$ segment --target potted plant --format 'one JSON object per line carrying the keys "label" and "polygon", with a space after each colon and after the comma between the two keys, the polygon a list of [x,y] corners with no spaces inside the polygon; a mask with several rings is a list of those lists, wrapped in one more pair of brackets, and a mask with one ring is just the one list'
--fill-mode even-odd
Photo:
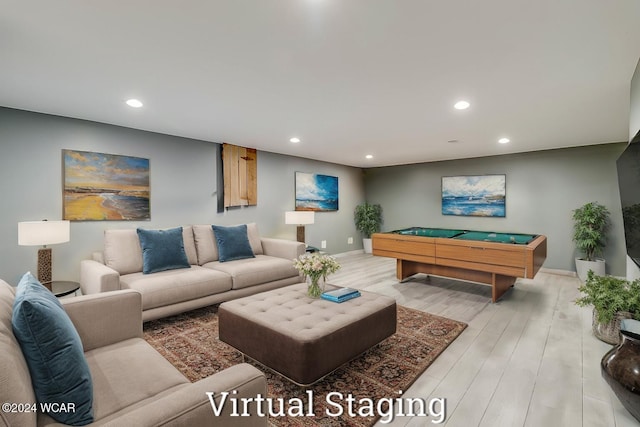
{"label": "potted plant", "polygon": [[363,235],[363,245],[365,253],[372,253],[372,248],[371,235],[380,231],[382,223],[382,207],[378,204],[370,204],[366,202],[357,206],[356,207],[354,213],[355,226]]}
{"label": "potted plant", "polygon": [[578,250],[584,253],[584,257],[580,258],[576,258],[576,269],[578,277],[584,282],[587,278],[587,272],[592,269],[599,276],[605,276],[605,260],[596,256],[601,255],[606,243],[606,233],[609,227],[609,212],[606,207],[596,202],[590,202],[573,211],[574,231],[573,240],[576,244]]}
{"label": "potted plant", "polygon": [[584,295],[575,301],[576,305],[583,306],[593,305],[593,317],[592,324],[594,335],[601,340],[611,344],[619,344],[620,320],[628,318],[640,319],[640,278],[632,282],[611,276],[599,276],[590,270],[587,275],[587,280],[579,289]]}

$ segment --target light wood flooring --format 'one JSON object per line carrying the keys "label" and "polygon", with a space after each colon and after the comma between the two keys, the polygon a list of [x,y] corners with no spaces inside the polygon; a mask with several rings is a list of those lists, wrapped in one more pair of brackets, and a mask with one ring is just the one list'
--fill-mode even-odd
{"label": "light wood flooring", "polygon": [[[421,275],[399,284],[395,276],[395,259],[376,257],[358,251],[337,255],[343,268],[329,279],[332,284],[357,288],[393,296],[399,304],[468,323],[468,327],[404,393],[404,397],[437,398],[446,398],[446,421],[438,425],[471,427],[476,426],[507,427],[636,426],[640,425],[622,406],[600,375],[600,359],[612,347],[596,338],[591,333],[591,308],[579,308],[572,302],[578,297],[580,281],[571,275],[542,270],[533,280],[522,279],[496,303],[490,303],[490,287],[482,285]],[[385,425],[414,427],[435,425],[430,417],[397,417],[389,424],[378,423],[376,427]]]}

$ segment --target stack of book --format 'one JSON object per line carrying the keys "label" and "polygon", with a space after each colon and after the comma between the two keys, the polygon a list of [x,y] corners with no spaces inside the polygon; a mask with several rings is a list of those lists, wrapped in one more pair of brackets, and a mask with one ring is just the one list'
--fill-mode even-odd
{"label": "stack of book", "polygon": [[326,300],[339,303],[361,296],[360,292],[356,289],[348,288],[340,288],[333,290],[324,292],[320,297]]}

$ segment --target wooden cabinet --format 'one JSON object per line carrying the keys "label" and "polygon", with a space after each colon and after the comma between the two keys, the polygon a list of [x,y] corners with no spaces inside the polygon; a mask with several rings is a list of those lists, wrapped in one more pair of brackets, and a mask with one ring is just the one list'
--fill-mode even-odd
{"label": "wooden cabinet", "polygon": [[257,205],[257,150],[224,143],[222,152],[224,184],[224,207],[243,206]]}

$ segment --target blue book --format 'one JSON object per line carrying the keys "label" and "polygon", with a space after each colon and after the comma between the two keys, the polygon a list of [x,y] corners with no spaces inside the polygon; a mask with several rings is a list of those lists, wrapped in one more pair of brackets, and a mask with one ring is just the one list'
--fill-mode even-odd
{"label": "blue book", "polygon": [[338,303],[346,301],[361,296],[360,292],[358,290],[350,288],[340,288],[335,290],[324,292],[321,296],[323,299]]}

